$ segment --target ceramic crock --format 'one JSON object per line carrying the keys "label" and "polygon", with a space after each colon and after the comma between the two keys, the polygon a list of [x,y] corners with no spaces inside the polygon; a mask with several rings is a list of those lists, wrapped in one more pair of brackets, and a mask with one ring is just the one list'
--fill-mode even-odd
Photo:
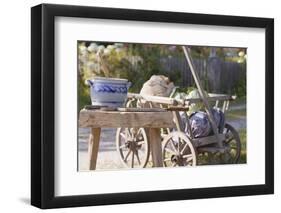
{"label": "ceramic crock", "polygon": [[90,87],[90,92],[92,105],[98,106],[119,107],[123,107],[125,104],[127,98],[127,94],[128,90],[131,85],[131,81],[129,83],[127,79],[114,78],[96,77],[94,78],[86,81],[86,82]]}

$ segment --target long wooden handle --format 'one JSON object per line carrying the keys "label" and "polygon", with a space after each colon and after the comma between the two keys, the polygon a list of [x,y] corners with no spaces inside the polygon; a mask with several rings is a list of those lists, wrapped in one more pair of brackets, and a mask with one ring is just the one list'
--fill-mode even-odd
{"label": "long wooden handle", "polygon": [[184,53],[190,68],[192,74],[196,85],[198,89],[200,97],[202,100],[204,105],[210,122],[214,133],[217,137],[219,146],[222,147],[223,145],[221,139],[219,138],[219,134],[217,126],[215,122],[215,120],[208,102],[207,97],[204,90],[199,78],[198,74],[195,69],[191,55],[187,46],[182,46]]}

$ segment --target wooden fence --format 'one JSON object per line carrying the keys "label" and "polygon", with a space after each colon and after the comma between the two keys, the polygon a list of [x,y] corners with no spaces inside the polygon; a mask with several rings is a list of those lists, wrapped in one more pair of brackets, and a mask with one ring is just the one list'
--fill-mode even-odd
{"label": "wooden fence", "polygon": [[[246,78],[246,66],[235,62],[225,61],[222,60],[218,57],[210,57],[207,59],[195,59],[194,64],[202,82],[204,86],[209,92],[226,93],[233,93],[234,88],[236,87],[239,82]],[[184,57],[175,57],[173,58],[162,58],[161,63],[165,71],[172,75],[172,72],[180,72],[182,81],[180,86],[185,87],[194,86],[194,81],[190,71],[190,69]]]}

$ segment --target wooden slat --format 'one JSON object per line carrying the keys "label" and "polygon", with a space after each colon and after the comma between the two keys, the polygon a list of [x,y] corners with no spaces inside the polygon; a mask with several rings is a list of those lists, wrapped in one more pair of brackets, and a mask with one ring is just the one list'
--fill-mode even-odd
{"label": "wooden slat", "polygon": [[[220,96],[218,96],[206,97],[206,100],[209,101],[221,101],[230,100],[234,100],[234,96],[224,95]],[[187,102],[192,103],[196,103],[203,102],[201,98],[186,98],[185,100],[184,98],[185,105]]]}
{"label": "wooden slat", "polygon": [[165,110],[172,111],[188,111],[189,109],[189,107],[179,106],[167,106],[169,107]]}
{"label": "wooden slat", "polygon": [[235,95],[222,94],[212,93],[208,93],[208,96],[211,97],[227,97],[233,100],[234,100],[238,97]]}
{"label": "wooden slat", "polygon": [[[216,135],[211,135],[213,136],[201,137],[203,138],[198,138],[191,140],[193,141],[195,146],[197,147],[204,146],[215,143],[218,143],[218,139]],[[218,134],[219,140],[221,141],[225,139],[225,135],[223,134]]]}
{"label": "wooden slat", "polygon": [[161,108],[118,108],[117,110],[121,112],[165,112],[168,110]]}
{"label": "wooden slat", "polygon": [[89,110],[84,109],[80,111],[79,120],[79,127],[85,127],[100,128],[107,127],[111,128],[126,127],[163,128],[174,128],[173,117],[172,112],[125,112],[111,111]]}
{"label": "wooden slat", "polygon": [[146,95],[141,97],[143,98],[143,99],[147,101],[152,101],[150,102],[162,104],[174,105],[178,104],[178,101],[176,99],[167,97],[156,96],[152,96]]}
{"label": "wooden slat", "polygon": [[140,94],[136,93],[127,93],[127,97],[130,98],[142,98],[142,96]]}
{"label": "wooden slat", "polygon": [[217,147],[199,147],[197,150],[198,153],[207,152],[214,154],[218,152],[220,153],[224,153],[226,148],[224,147],[221,148]]}
{"label": "wooden slat", "polygon": [[[141,99],[155,103],[173,105],[187,105],[191,103],[196,103],[203,102],[202,98],[188,98],[180,100],[172,98],[167,97],[155,96],[142,95],[134,93],[128,93],[128,98],[134,98]],[[209,101],[223,101],[227,100],[231,101],[236,99],[236,96],[234,96],[223,94],[219,94],[209,93],[207,98],[206,96],[206,100]]]}

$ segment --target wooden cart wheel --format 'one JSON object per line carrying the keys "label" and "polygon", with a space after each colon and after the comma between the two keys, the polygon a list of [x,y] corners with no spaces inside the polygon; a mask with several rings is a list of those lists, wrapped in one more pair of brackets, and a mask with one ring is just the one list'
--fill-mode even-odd
{"label": "wooden cart wheel", "polygon": [[190,139],[183,133],[178,131],[174,131],[165,136],[163,142],[163,158],[164,162],[163,162],[165,167],[187,166],[196,166],[197,162],[197,153]]}
{"label": "wooden cart wheel", "polygon": [[237,163],[240,157],[241,147],[241,143],[239,135],[235,128],[230,125],[226,123],[224,129],[223,133],[224,133],[226,138],[223,142],[226,149],[226,150],[222,157],[223,157],[222,159],[224,163],[232,164]]}
{"label": "wooden cart wheel", "polygon": [[148,141],[146,132],[144,128],[119,128],[117,129],[116,138],[116,145],[121,161],[125,167],[132,168],[144,168],[146,165],[148,161],[150,152],[149,142]]}

